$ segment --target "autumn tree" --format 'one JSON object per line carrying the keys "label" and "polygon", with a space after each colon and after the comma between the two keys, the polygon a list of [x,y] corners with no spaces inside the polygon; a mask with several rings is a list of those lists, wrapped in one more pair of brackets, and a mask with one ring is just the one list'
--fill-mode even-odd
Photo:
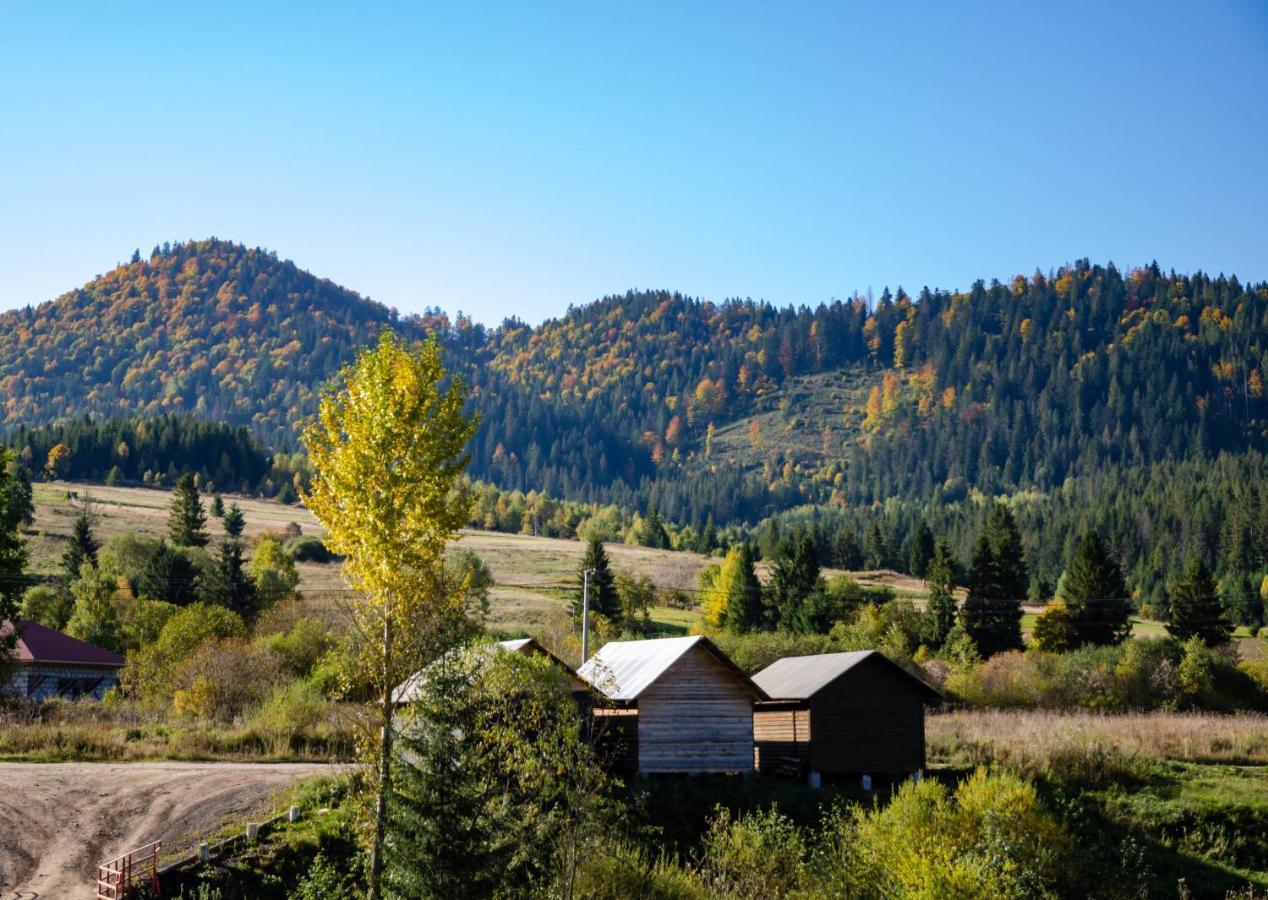
{"label": "autumn tree", "polygon": [[205,528],[207,519],[193,475],[187,473],[178,477],[170,507],[168,525],[169,538],[176,547],[206,546],[210,539]]}
{"label": "autumn tree", "polygon": [[316,420],[305,429],[303,439],[314,475],[304,501],[326,529],[325,544],[344,557],[343,574],[356,593],[349,612],[362,646],[352,663],[356,676],[374,692],[378,729],[361,742],[362,759],[373,763],[374,823],[370,852],[369,897],[376,900],[382,892],[383,847],[390,791],[395,686],[465,633],[465,588],[445,576],[445,547],[467,521],[471,503],[460,479],[468,461],[464,450],[477,424],[463,414],[466,392],[462,381],[445,371],[439,346],[434,340],[412,347],[385,329],[375,346],[359,354],[322,395]]}

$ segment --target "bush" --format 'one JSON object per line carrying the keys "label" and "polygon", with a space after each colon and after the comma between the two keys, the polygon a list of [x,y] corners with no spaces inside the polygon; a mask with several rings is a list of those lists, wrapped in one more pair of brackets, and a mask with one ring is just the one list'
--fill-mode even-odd
{"label": "bush", "polygon": [[283,547],[286,553],[296,562],[328,563],[335,561],[336,557],[317,536],[302,535],[285,541]]}
{"label": "bush", "polygon": [[700,862],[701,875],[712,896],[764,900],[789,896],[799,888],[807,847],[799,829],[788,819],[772,808],[733,821],[728,810],[720,808],[706,836]]}
{"label": "bush", "polygon": [[200,643],[191,654],[172,668],[169,688],[174,706],[182,712],[202,717],[228,720],[240,714],[247,708],[261,702],[281,679],[281,668],[278,658],[267,649],[238,638],[212,638]]}
{"label": "bush", "polygon": [[578,865],[574,895],[592,900],[626,900],[630,898],[656,898],[660,900],[706,900],[712,896],[695,872],[662,856],[653,861],[646,851],[631,844],[604,841],[583,856]]}
{"label": "bush", "polygon": [[325,719],[327,702],[317,689],[303,681],[292,681],[275,687],[260,707],[253,719],[253,725],[263,731],[277,736],[288,737],[301,734],[312,729]]}
{"label": "bush", "polygon": [[222,607],[196,603],[181,609],[170,617],[163,626],[156,641],[129,655],[120,680],[129,694],[151,701],[166,701],[171,695],[173,670],[202,643],[209,638],[239,638],[245,636],[245,627],[240,617]]}
{"label": "bush", "polygon": [[333,648],[335,641],[323,623],[312,617],[303,617],[296,620],[286,632],[274,634],[267,639],[268,648],[279,657],[287,671],[294,675],[302,677],[307,676],[323,655]]}
{"label": "bush", "polygon": [[888,806],[874,809],[857,808],[837,821],[834,836],[818,852],[816,870],[822,874],[825,894],[870,898],[956,897],[961,898],[1019,898],[1060,896],[1073,849],[1071,840],[1060,824],[1041,806],[1033,788],[1016,776],[977,770],[952,791],[936,780],[904,783]]}

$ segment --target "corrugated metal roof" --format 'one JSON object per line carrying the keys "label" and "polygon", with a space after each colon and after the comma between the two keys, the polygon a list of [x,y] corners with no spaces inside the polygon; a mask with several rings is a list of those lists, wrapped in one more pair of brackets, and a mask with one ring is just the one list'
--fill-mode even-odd
{"label": "corrugated metal roof", "polygon": [[57,663],[117,668],[123,666],[125,661],[121,655],[30,621],[19,620],[14,623],[6,621],[0,626],[0,632],[11,633],[15,623],[19,634],[16,646],[15,659],[20,663]]}
{"label": "corrugated metal roof", "polygon": [[758,696],[764,698],[762,690],[711,642],[702,635],[684,637],[614,642],[606,643],[596,655],[582,665],[576,673],[610,699],[624,702],[633,701],[685,654],[697,646],[703,647],[738,674]]}
{"label": "corrugated metal roof", "polygon": [[922,680],[876,651],[868,650],[782,658],[773,663],[753,676],[753,680],[774,699],[807,699],[865,660],[876,657],[935,696],[937,692]]}
{"label": "corrugated metal roof", "polygon": [[[565,670],[572,682],[574,691],[583,690],[589,691],[589,687],[577,677],[577,673],[568,665],[553,655],[532,638],[523,638],[498,642],[487,646],[490,650],[496,647],[509,652],[531,655],[537,654],[544,655]],[[393,690],[393,701],[399,703],[408,703],[416,699],[425,680],[426,667],[412,675]]]}
{"label": "corrugated metal roof", "polygon": [[782,658],[754,675],[753,680],[774,699],[803,699],[808,698],[854,666],[870,656],[876,651],[846,652]]}

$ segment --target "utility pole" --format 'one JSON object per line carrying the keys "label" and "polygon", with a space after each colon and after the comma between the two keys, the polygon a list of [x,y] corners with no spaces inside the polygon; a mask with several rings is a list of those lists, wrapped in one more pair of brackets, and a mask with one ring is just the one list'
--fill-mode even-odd
{"label": "utility pole", "polygon": [[596,571],[592,568],[583,569],[583,596],[581,650],[581,664],[585,663],[588,658],[589,592],[589,578]]}

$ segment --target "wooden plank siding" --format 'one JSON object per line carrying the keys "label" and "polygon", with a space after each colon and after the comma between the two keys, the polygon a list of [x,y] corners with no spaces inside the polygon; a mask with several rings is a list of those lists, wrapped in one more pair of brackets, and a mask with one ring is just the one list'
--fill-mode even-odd
{"label": "wooden plank siding", "polygon": [[641,773],[751,771],[754,759],[753,702],[755,695],[753,688],[702,645],[687,652],[638,697],[638,766]]}
{"label": "wooden plank siding", "polygon": [[818,692],[808,702],[813,737],[810,743],[810,769],[824,773],[905,773],[925,768],[924,695],[919,687],[882,660],[874,659],[864,662]]}
{"label": "wooden plank siding", "polygon": [[810,762],[811,729],[809,709],[803,704],[759,703],[754,709],[754,743],[755,747],[754,766],[758,772],[769,773],[786,768],[788,759],[796,759],[798,768],[805,768]]}

